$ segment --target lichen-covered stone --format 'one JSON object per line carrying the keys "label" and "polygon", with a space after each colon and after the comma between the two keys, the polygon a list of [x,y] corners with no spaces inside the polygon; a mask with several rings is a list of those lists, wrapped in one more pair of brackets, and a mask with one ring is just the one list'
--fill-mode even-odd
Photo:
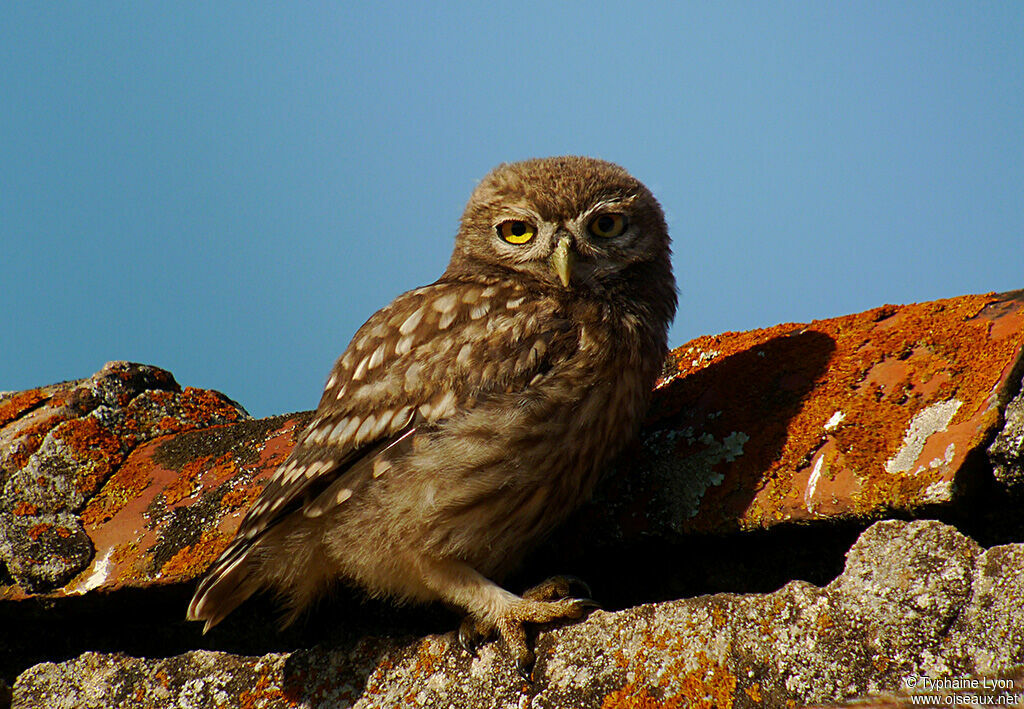
{"label": "lichen-covered stone", "polygon": [[64,584],[84,567],[92,556],[93,550],[91,541],[77,516],[66,512],[27,515],[22,517],[0,512],[0,558],[6,560],[9,573],[30,591],[42,591]]}
{"label": "lichen-covered stone", "polygon": [[885,521],[868,528],[849,552],[845,571],[824,589],[796,580],[773,593],[757,595],[721,594],[639,606],[614,613],[597,611],[580,624],[544,630],[537,639],[538,666],[534,685],[520,680],[497,642],[484,645],[475,658],[464,653],[449,635],[402,640],[372,638],[259,658],[196,651],[163,660],[88,653],[68,662],[38,665],[21,674],[14,687],[14,707],[113,707],[118,706],[202,708],[224,706],[336,708],[340,707],[451,706],[494,707],[777,707],[832,703],[870,693],[903,691],[908,677],[1000,676],[1024,664],[1024,543],[983,549],[954,528],[935,521]]}
{"label": "lichen-covered stone", "polygon": [[79,514],[138,445],[159,436],[249,419],[244,409],[217,392],[186,388],[183,392],[170,373],[155,367],[125,362],[109,362],[91,378],[5,396],[0,405],[0,562],[25,594],[58,589],[84,570],[91,560],[94,546]]}
{"label": "lichen-covered stone", "polygon": [[992,464],[994,477],[1011,492],[1017,495],[1024,495],[1024,381],[1021,381],[1018,393],[1006,406],[1003,412],[1004,422],[1003,426],[988,449],[988,457]]}
{"label": "lichen-covered stone", "polygon": [[[168,371],[116,361],[89,379],[0,395],[0,667],[8,682],[17,675],[15,706],[239,706],[762,707],[832,704],[867,694],[869,706],[904,706],[903,677],[1020,677],[1024,654],[1024,543],[980,548],[973,540],[938,522],[882,522],[861,533],[840,576],[841,553],[871,519],[939,511],[991,539],[1020,541],[1024,530],[1012,501],[991,480],[1016,494],[1024,493],[1024,394],[1017,394],[1024,369],[1024,291],[896,306],[814,323],[700,338],[673,351],[639,440],[588,504],[531,558],[527,586],[547,572],[581,571],[564,562],[583,563],[600,599],[625,610],[594,613],[586,622],[539,632],[537,684],[521,682],[498,644],[486,644],[475,658],[451,648],[451,637],[400,624],[391,627],[424,637],[375,637],[349,627],[323,630],[315,642],[292,642],[304,634],[278,636],[258,599],[203,640],[180,620],[193,582],[227,544],[244,514],[309,419],[309,412],[253,421],[238,405],[216,392],[179,387]],[[123,601],[132,603],[132,631],[118,630]],[[775,592],[686,597],[719,589]],[[65,630],[59,639],[35,632],[36,626]],[[138,657],[87,651],[131,648]],[[23,669],[42,658],[75,658]],[[232,647],[240,655],[197,649]]]}
{"label": "lichen-covered stone", "polygon": [[884,306],[863,313],[804,324],[788,324],[760,330],[700,337],[672,351],[638,446],[600,504],[610,503],[602,518],[627,532],[638,507],[646,513],[636,532],[673,539],[694,532],[720,533],[803,521],[878,518],[893,510],[912,511],[935,505],[951,505],[970,483],[972,455],[983,450],[998,430],[1003,405],[1019,384],[1024,337],[1024,290],[1009,293],[969,296],[904,306]]}
{"label": "lichen-covered stone", "polygon": [[[925,506],[953,506],[960,491],[979,483],[978,467],[968,463],[997,432],[1005,403],[1019,381],[1024,330],[1024,292],[969,296],[908,306],[885,306],[864,313],[811,323],[700,338],[672,351],[641,437],[587,506],[560,533],[562,540],[619,549],[654,539],[683,546],[691,533],[731,533],[786,524],[880,519],[894,510],[911,513]],[[28,548],[26,539],[0,547],[0,559],[18,585],[0,587],[0,599],[46,592],[57,596],[136,585],[183,582],[198,577],[226,544],[277,463],[287,455],[308,414],[252,421],[222,394],[178,387],[169,372],[117,361],[90,379],[0,397],[0,520],[66,513],[77,515],[96,555],[38,560],[3,557],[5,551]],[[997,477],[1013,489],[1019,470],[1018,402],[1005,409],[1006,424],[990,451]],[[33,576],[22,571],[38,561],[51,570]],[[9,538],[26,526],[10,524]]]}

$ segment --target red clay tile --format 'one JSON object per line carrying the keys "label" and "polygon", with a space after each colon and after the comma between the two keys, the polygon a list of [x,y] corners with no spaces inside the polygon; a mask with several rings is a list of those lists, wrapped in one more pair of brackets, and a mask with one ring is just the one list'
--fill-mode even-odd
{"label": "red clay tile", "polygon": [[[682,534],[767,528],[781,523],[850,518],[876,519],[890,512],[951,503],[969,473],[968,456],[991,439],[1022,372],[1024,336],[1024,291],[1000,295],[977,295],[906,306],[884,306],[864,313],[827,320],[698,338],[672,352],[640,441],[584,514],[584,524],[624,538],[653,534],[672,539]],[[286,457],[310,413],[194,429],[199,421],[227,423],[233,404],[217,393],[166,386],[115,398],[122,411],[117,440],[108,440],[109,428],[92,429],[74,402],[82,383],[69,383],[0,398],[0,417],[9,416],[0,436],[19,453],[4,460],[6,478],[20,458],[36,454],[40,429],[75,452],[74,487],[85,502],[74,510],[95,551],[89,564],[50,596],[187,581],[200,575],[227,543],[274,468]],[[39,499],[10,499],[7,514],[31,535],[48,538],[61,526],[41,513]],[[31,596],[26,587],[0,585],[0,599]]]}
{"label": "red clay tile", "polygon": [[[991,438],[1001,421],[1001,410],[1020,381],[1024,340],[1024,290],[1005,294],[976,295],[905,306],[883,306],[864,313],[804,324],[789,324],[761,330],[701,337],[673,351],[644,433],[645,444],[638,467],[647,484],[646,511],[660,511],[661,517],[646,528],[665,526],[676,532],[767,528],[779,523],[827,518],[878,518],[889,510],[911,511],[925,505],[950,503],[963,483],[968,456]],[[666,497],[674,504],[668,509],[657,499]]]}

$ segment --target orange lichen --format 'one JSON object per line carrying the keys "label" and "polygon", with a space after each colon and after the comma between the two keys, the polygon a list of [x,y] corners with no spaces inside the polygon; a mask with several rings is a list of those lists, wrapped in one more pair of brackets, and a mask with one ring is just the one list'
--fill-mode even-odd
{"label": "orange lichen", "polygon": [[745,688],[744,691],[751,700],[758,703],[764,702],[761,693],[760,683],[755,683]]}
{"label": "orange lichen", "polygon": [[602,704],[602,709],[660,709],[669,705],[654,697],[646,687],[630,683],[606,696]]}
{"label": "orange lichen", "polygon": [[115,570],[115,579],[108,579],[107,585],[115,585],[120,584],[131,585],[138,579],[139,571],[136,564],[138,556],[139,543],[135,537],[116,546],[110,553],[110,560]]}
{"label": "orange lichen", "polygon": [[[739,683],[735,675],[719,661],[713,660],[701,651],[694,653],[689,645],[677,632],[663,631],[655,633],[646,631],[638,649],[632,651],[631,656],[624,658],[627,664],[623,667],[616,656],[616,665],[633,675],[633,682],[605,697],[602,706],[607,708],[656,706],[663,707],[697,707],[721,709],[732,708]],[[656,676],[651,676],[651,667],[658,667]],[[656,688],[656,694],[648,688]]]}
{"label": "orange lichen", "polygon": [[23,413],[46,401],[50,397],[39,389],[34,389],[16,393],[0,402],[0,428],[20,417]]}
{"label": "orange lichen", "polygon": [[[840,469],[850,472],[849,487],[842,491],[846,513],[864,514],[889,507],[917,504],[927,487],[943,479],[938,469],[914,475],[887,472],[883,465],[898,452],[911,419],[929,405],[955,399],[963,403],[949,425],[970,421],[985,429],[998,421],[987,409],[993,387],[1024,346],[1024,303],[988,294],[906,306],[885,306],[863,313],[804,325],[788,324],[761,330],[701,337],[673,351],[648,424],[673,416],[676,431],[688,426],[719,441],[737,431],[749,436],[741,455],[716,467],[726,478],[705,492],[700,514],[684,524],[691,530],[714,530],[724,524],[746,528],[766,526],[795,514],[807,517],[803,496],[810,458],[828,439],[834,442],[829,479],[834,482]],[[683,457],[699,450],[701,445],[680,442],[675,454]],[[995,337],[991,318],[1016,322],[1015,328],[1000,327]],[[842,413],[841,425],[824,426],[836,413]],[[986,433],[980,430],[974,439],[979,442]]]}
{"label": "orange lichen", "polygon": [[257,483],[252,483],[248,484],[242,484],[232,489],[225,494],[221,501],[221,508],[227,512],[231,512],[240,509],[248,509],[252,505],[262,492],[263,486]]}
{"label": "orange lichen", "polygon": [[33,515],[38,512],[38,506],[25,501],[21,501],[16,505],[12,511],[13,516],[22,516]]}
{"label": "orange lichen", "polygon": [[106,482],[97,494],[91,498],[81,515],[83,523],[89,526],[97,526],[112,519],[121,509],[140,494],[152,481],[152,460],[147,457],[130,456]]}
{"label": "orange lichen", "polygon": [[715,628],[724,628],[729,624],[729,619],[724,609],[719,604],[712,604],[710,608],[712,623]]}
{"label": "orange lichen", "polygon": [[198,477],[210,467],[211,456],[204,456],[189,461],[182,466],[178,476],[164,491],[164,497],[167,505],[172,505],[194,494]]}
{"label": "orange lichen", "polygon": [[160,430],[161,433],[168,434],[178,432],[185,430],[189,427],[177,418],[173,416],[164,416],[158,421],[157,426]]}
{"label": "orange lichen", "polygon": [[46,532],[54,526],[49,523],[40,523],[30,527],[27,533],[29,537],[35,541]]}
{"label": "orange lichen", "polygon": [[181,394],[179,400],[183,412],[189,420],[203,422],[218,418],[231,422],[239,421],[242,417],[238,410],[221,396],[209,390],[186,387]]}
{"label": "orange lichen", "polygon": [[63,423],[52,431],[54,439],[62,441],[75,456],[77,464],[75,468],[75,486],[86,497],[91,496],[106,479],[116,465],[120,464],[123,457],[121,440],[92,417],[85,417]]}
{"label": "orange lichen", "polygon": [[737,684],[735,676],[717,665],[708,673],[701,669],[684,673],[681,677],[673,677],[666,672],[659,683],[662,687],[670,681],[680,686],[680,692],[658,698],[649,689],[650,684],[644,680],[630,683],[606,696],[602,703],[602,709],[684,709],[689,708],[712,709],[731,709],[734,705],[734,700]]}
{"label": "orange lichen", "polygon": [[[238,706],[242,709],[251,709],[265,706],[268,700],[284,698],[281,688],[274,683],[266,673],[262,673],[258,678],[252,688],[241,691],[238,696]],[[255,662],[252,667],[255,669]]]}
{"label": "orange lichen", "polygon": [[193,578],[206,569],[228,545],[230,538],[222,532],[215,528],[204,531],[198,542],[181,549],[168,560],[160,569],[160,574],[171,579]]}
{"label": "orange lichen", "polygon": [[68,418],[66,413],[55,414],[44,417],[36,423],[19,428],[15,439],[11,445],[6,460],[7,465],[16,469],[24,467],[28,460],[39,448],[46,436],[54,427]]}
{"label": "orange lichen", "polygon": [[420,642],[416,655],[415,674],[421,677],[430,677],[437,669],[441,657],[436,653],[431,651],[433,647],[432,643],[428,640],[424,640]]}

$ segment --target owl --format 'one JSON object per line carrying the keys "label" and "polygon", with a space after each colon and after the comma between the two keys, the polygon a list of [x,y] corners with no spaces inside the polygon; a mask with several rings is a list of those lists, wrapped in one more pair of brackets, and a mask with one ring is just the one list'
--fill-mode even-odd
{"label": "owl", "polygon": [[254,592],[265,588],[286,599],[288,624],[338,579],[356,585],[372,596],[417,602],[441,601],[466,613],[457,637],[470,649],[483,638],[499,635],[520,672],[529,678],[534,660],[523,626],[583,617],[596,603],[575,593],[571,577],[551,578],[519,596],[498,585],[530,548],[589,497],[604,468],[636,433],[667,352],[667,328],[677,308],[669,239],[662,210],[650,191],[618,165],[586,157],[554,157],[500,165],[478,183],[462,216],[449,266],[436,282],[401,295],[363,324],[334,366],[313,419],[241,523],[234,540],[212,566],[191,600],[187,617],[213,627]]}

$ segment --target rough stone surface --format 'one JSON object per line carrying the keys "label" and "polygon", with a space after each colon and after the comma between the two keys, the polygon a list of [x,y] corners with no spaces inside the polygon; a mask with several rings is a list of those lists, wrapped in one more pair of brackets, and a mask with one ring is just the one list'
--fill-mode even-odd
{"label": "rough stone surface", "polygon": [[622,502],[605,511],[627,528],[631,510],[644,509],[641,532],[666,536],[765,528],[785,523],[831,519],[867,519],[954,502],[967,483],[972,456],[990,442],[1001,422],[1001,411],[1020,383],[1024,340],[1024,290],[1011,293],[970,296],[907,306],[884,306],[858,315],[699,338],[673,351],[642,436],[643,442],[610,499]]}
{"label": "rough stone surface", "polygon": [[[1001,423],[1002,409],[1019,387],[1024,341],[1024,293],[964,297],[908,306],[885,306],[860,314],[800,325],[699,338],[673,351],[642,435],[589,505],[562,531],[560,545],[626,547],[652,539],[683,546],[691,533],[727,533],[801,522],[880,519],[895,511],[914,512],[925,506],[951,506],[970,482],[972,456],[988,445]],[[227,544],[246,509],[293,444],[309,413],[253,421],[236,405],[217,393],[180,388],[168,372],[140,365],[112,363],[93,378],[4,396],[0,407],[0,480],[5,484],[0,511],[0,558],[16,584],[5,584],[0,570],[0,598],[17,599],[43,593],[52,597],[195,580]],[[1010,419],[995,457],[1008,487],[1015,484],[1013,409],[1007,409]]]}
{"label": "rough stone surface", "polygon": [[[342,590],[295,629],[273,631],[277,607],[268,599],[253,598],[208,636],[181,619],[196,579],[227,543],[246,511],[310,417],[308,412],[253,421],[238,405],[216,392],[179,387],[168,371],[115,361],[89,379],[0,395],[0,709],[4,709],[12,682],[16,707],[57,706],[579,706],[634,707],[834,705],[861,696],[864,706],[904,706],[913,688],[899,684],[908,677],[1020,679],[1024,666],[1024,518],[1019,513],[1024,435],[1024,291],[883,308],[825,321],[700,338],[672,352],[639,442],[616,464],[595,497],[529,558],[509,589],[525,589],[553,572],[585,577],[608,610],[594,613],[585,623],[539,631],[537,684],[519,681],[498,644],[487,644],[474,659],[449,647],[457,617],[435,607],[402,610]],[[963,530],[935,521],[870,523],[891,516],[937,516]],[[942,701],[963,689],[939,689],[929,695]]]}
{"label": "rough stone surface", "polygon": [[20,589],[0,589],[0,598],[61,588],[82,572],[93,558],[95,540],[83,524],[83,509],[97,497],[109,493],[110,478],[123,472],[126,459],[137,446],[157,437],[251,418],[244,409],[217,392],[187,388],[183,392],[170,373],[154,367],[124,362],[110,362],[91,378],[3,396],[0,400],[0,559]]}
{"label": "rough stone surface", "polygon": [[497,644],[487,644],[474,659],[455,647],[451,634],[418,639],[368,638],[336,646],[252,658],[197,650],[162,660],[87,653],[66,663],[38,665],[21,674],[14,687],[14,707],[68,707],[159,706],[344,707],[447,706],[500,707],[778,707],[833,702],[867,693],[905,690],[907,677],[951,677],[996,676],[1024,664],[1024,543],[983,549],[952,527],[936,521],[884,521],[867,528],[849,552],[844,572],[824,589],[795,580],[772,594],[708,596],[640,606],[613,613],[597,611],[585,622],[539,633],[537,677],[532,685],[520,680]]}
{"label": "rough stone surface", "polygon": [[989,458],[992,464],[995,478],[1011,492],[1018,496],[1024,494],[1024,381],[1022,381],[1017,395],[1007,405],[1004,410],[1005,423],[988,450]]}

